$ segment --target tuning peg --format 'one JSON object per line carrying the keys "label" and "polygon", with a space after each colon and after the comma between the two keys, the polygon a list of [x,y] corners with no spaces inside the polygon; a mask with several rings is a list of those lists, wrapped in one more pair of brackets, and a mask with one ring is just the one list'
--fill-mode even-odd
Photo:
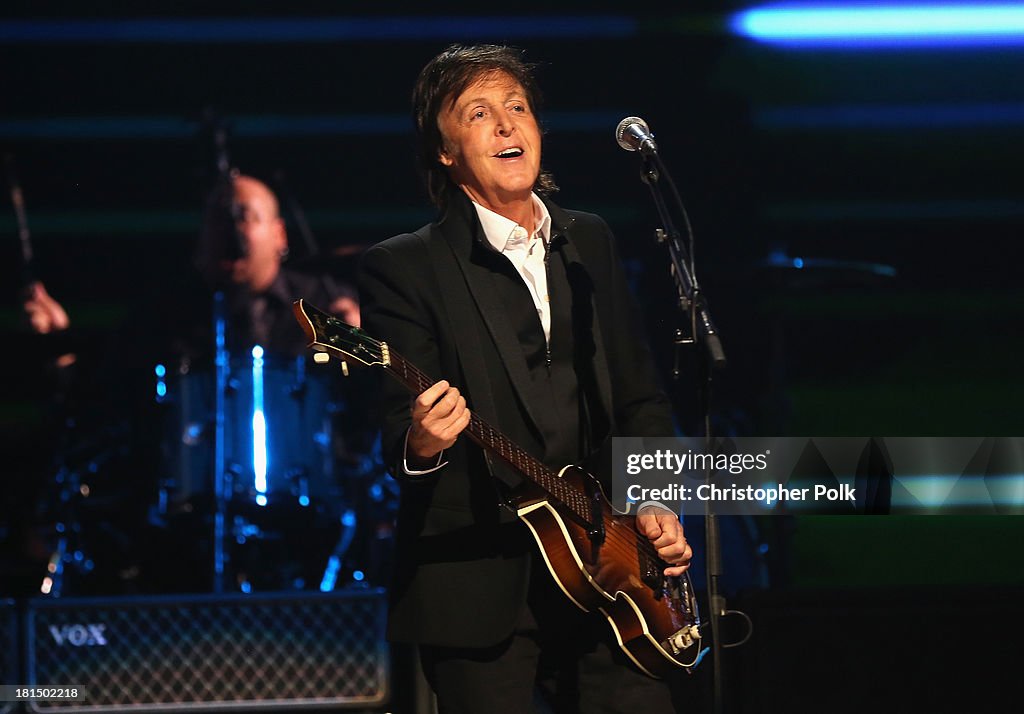
{"label": "tuning peg", "polygon": [[350,375],[348,366],[347,361],[341,359],[341,367],[343,376],[347,377]]}
{"label": "tuning peg", "polygon": [[323,352],[314,352],[313,357],[314,362],[318,364],[325,364],[330,361],[330,357],[327,353]]}

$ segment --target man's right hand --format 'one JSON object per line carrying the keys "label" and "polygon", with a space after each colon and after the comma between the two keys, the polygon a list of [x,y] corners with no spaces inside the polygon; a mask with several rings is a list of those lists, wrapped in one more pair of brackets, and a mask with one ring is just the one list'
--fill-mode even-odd
{"label": "man's right hand", "polygon": [[34,282],[23,305],[24,311],[33,330],[40,334],[45,334],[55,331],[67,329],[70,324],[69,317],[63,307],[49,295],[41,282]]}
{"label": "man's right hand", "polygon": [[452,446],[461,432],[467,427],[470,421],[471,413],[467,408],[465,399],[456,388],[450,386],[447,381],[442,380],[436,383],[416,397],[411,404],[412,424],[408,433],[407,456],[419,464],[433,462],[440,452]]}

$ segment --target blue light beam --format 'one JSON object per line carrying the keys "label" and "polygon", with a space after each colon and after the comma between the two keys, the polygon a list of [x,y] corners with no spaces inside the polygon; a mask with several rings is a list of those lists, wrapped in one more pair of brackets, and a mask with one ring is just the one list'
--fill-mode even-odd
{"label": "blue light beam", "polygon": [[252,424],[253,440],[253,454],[254,486],[257,504],[261,506],[267,506],[267,478],[268,456],[266,438],[266,423],[264,411],[264,382],[263,378],[264,352],[261,346],[257,345],[252,348],[253,408]]}
{"label": "blue light beam", "polygon": [[877,4],[813,6],[780,5],[755,8],[737,13],[731,18],[730,27],[735,34],[766,43],[793,45],[835,46],[880,46],[1003,45],[1024,44],[1024,3],[978,4],[959,3],[905,4]]}

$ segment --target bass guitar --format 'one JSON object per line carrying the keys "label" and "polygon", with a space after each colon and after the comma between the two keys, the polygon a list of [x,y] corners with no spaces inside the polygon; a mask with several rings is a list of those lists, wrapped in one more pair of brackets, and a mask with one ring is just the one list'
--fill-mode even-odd
{"label": "bass guitar", "polygon": [[[583,611],[600,611],[610,623],[620,648],[642,671],[653,677],[662,677],[675,668],[692,669],[702,656],[700,619],[689,575],[664,576],[668,563],[660,559],[648,539],[636,531],[635,516],[615,512],[596,478],[574,464],[555,471],[521,448],[474,412],[465,433],[472,441],[491,454],[505,461],[520,473],[525,482],[514,498],[515,509],[535,538],[547,568],[564,594]],[[415,396],[436,382],[386,344],[299,299],[293,306],[295,315],[306,334],[318,363],[340,358],[346,371],[348,363],[382,368]]]}

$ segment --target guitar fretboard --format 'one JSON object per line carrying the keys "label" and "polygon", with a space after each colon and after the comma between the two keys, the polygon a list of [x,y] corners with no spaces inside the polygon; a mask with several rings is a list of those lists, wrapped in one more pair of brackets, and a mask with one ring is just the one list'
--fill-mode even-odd
{"label": "guitar fretboard", "polygon": [[[497,429],[473,412],[467,430],[471,438],[482,447],[501,458],[585,523],[591,520],[588,497],[570,482],[560,478],[558,474],[528,453]],[[394,351],[390,351],[390,364],[386,370],[413,394],[420,394],[435,382],[409,361]]]}

